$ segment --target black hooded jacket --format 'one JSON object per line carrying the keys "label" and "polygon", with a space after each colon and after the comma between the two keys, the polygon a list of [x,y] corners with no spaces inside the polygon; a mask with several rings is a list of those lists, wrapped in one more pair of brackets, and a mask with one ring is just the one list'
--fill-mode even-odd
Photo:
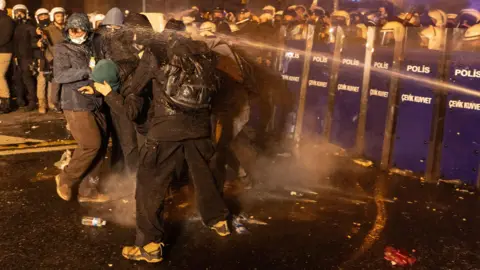
{"label": "black hooded jacket", "polygon": [[35,59],[39,59],[41,55],[40,49],[37,45],[37,43],[40,38],[36,32],[36,28],[32,22],[28,20],[24,21],[17,21],[14,34],[14,56],[18,58],[26,61],[31,62]]}
{"label": "black hooded jacket", "polygon": [[0,53],[12,53],[13,51],[13,35],[14,33],[15,25],[13,21],[4,10],[0,10],[0,30],[1,28],[0,35]]}

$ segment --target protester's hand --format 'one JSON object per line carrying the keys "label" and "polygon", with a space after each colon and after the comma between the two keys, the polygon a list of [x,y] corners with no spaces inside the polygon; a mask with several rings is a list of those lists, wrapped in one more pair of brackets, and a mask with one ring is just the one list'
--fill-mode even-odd
{"label": "protester's hand", "polygon": [[42,48],[43,46],[42,40],[40,39],[37,43],[37,47]]}
{"label": "protester's hand", "polygon": [[111,87],[107,82],[101,83],[99,83],[95,82],[94,85],[96,90],[104,96],[106,96],[112,92],[112,88]]}
{"label": "protester's hand", "polygon": [[94,94],[94,89],[90,86],[83,86],[85,87],[81,87],[81,88],[77,90],[83,94],[92,95]]}
{"label": "protester's hand", "polygon": [[38,27],[36,30],[36,34],[40,36],[41,35],[43,35],[43,31]]}

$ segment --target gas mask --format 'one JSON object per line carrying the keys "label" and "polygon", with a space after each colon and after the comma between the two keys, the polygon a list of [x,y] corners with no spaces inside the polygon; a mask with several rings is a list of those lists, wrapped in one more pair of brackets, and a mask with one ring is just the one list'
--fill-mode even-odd
{"label": "gas mask", "polygon": [[39,23],[38,24],[40,28],[44,28],[48,26],[50,24],[50,20],[49,19],[45,19],[43,20],[39,20]]}
{"label": "gas mask", "polygon": [[84,36],[76,38],[71,38],[70,36],[70,39],[72,43],[80,45],[84,43],[87,39],[87,34],[84,35]]}

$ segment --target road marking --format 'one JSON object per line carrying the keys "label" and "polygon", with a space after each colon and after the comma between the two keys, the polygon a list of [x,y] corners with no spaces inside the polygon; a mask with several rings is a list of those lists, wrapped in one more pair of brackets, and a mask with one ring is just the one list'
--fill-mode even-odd
{"label": "road marking", "polygon": [[44,142],[44,140],[31,139],[27,138],[19,137],[12,136],[0,135],[0,145],[10,145],[14,144],[33,143],[37,143]]}
{"label": "road marking", "polygon": [[73,140],[60,140],[62,141],[30,143],[30,144],[25,143],[9,145],[4,145],[0,146],[0,156],[4,156],[21,154],[34,153],[61,151],[77,148],[77,143]]}

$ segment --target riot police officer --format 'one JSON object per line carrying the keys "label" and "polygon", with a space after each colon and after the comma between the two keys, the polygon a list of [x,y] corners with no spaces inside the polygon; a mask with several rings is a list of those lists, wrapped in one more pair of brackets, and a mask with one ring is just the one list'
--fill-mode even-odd
{"label": "riot police officer", "polygon": [[16,95],[17,93],[17,103],[19,107],[25,107],[25,111],[33,111],[36,107],[36,91],[34,75],[35,68],[34,67],[36,57],[39,53],[39,48],[33,48],[31,44],[35,44],[38,39],[35,27],[28,17],[28,10],[26,6],[20,4],[13,7],[12,14],[13,17],[16,21],[16,26],[14,36],[14,46],[15,68],[14,76]]}
{"label": "riot police officer", "polygon": [[45,114],[47,109],[47,96],[46,92],[47,86],[47,80],[51,73],[51,67],[48,66],[48,62],[46,60],[46,49],[50,43],[44,31],[50,23],[50,19],[49,10],[43,8],[39,8],[35,13],[35,17],[37,24],[37,29],[36,29],[38,37],[37,46],[41,51],[37,64],[38,69],[37,76],[37,87],[38,109],[39,113]]}
{"label": "riot police officer", "polygon": [[405,26],[399,22],[395,21],[394,21],[386,23],[381,29],[380,32],[380,45],[383,46],[394,47],[396,42],[397,43],[401,42],[404,40],[405,36]]}

